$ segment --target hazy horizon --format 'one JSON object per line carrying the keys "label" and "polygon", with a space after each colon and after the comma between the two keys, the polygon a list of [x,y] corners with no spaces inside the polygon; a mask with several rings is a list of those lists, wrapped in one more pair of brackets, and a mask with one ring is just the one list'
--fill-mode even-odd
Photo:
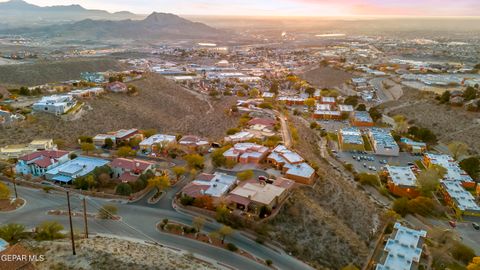
{"label": "hazy horizon", "polygon": [[[479,18],[477,10],[480,10],[480,1],[472,0],[460,0],[456,1],[442,0],[406,0],[402,1],[394,0],[389,1],[371,0],[341,0],[333,2],[325,0],[267,0],[263,1],[243,0],[237,0],[226,2],[218,0],[202,0],[198,1],[192,0],[141,0],[133,2],[126,0],[109,0],[105,1],[85,0],[27,0],[26,2],[40,6],[52,6],[77,4],[89,9],[99,9],[111,12],[128,11],[139,14],[148,14],[154,12],[160,12],[173,13],[186,16],[221,16],[244,17],[286,17],[291,18],[314,17],[358,19],[391,17],[398,18],[436,18],[440,17],[453,18],[457,17],[466,18]],[[9,2],[5,0],[0,0],[0,2]]]}

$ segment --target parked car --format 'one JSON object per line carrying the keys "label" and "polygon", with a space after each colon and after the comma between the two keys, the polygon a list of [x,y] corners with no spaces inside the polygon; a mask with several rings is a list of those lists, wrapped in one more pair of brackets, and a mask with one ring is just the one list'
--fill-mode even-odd
{"label": "parked car", "polygon": [[258,180],[261,181],[266,181],[267,179],[267,177],[263,176],[258,176]]}
{"label": "parked car", "polygon": [[455,228],[456,226],[456,221],[455,220],[451,220],[450,219],[449,224],[452,228]]}
{"label": "parked car", "polygon": [[480,230],[480,225],[479,224],[474,222],[475,223],[472,223],[473,228],[476,230]]}

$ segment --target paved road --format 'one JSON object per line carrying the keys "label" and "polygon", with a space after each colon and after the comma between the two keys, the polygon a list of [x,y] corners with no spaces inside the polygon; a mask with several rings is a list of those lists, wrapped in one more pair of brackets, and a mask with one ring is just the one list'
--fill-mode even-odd
{"label": "paved road", "polygon": [[[237,254],[193,240],[169,234],[159,232],[154,225],[165,218],[186,224],[192,225],[193,216],[173,208],[171,201],[173,197],[182,187],[186,181],[184,180],[166,193],[159,202],[153,205],[147,203],[148,196],[134,203],[123,203],[113,202],[119,209],[118,214],[122,217],[121,221],[89,219],[89,231],[95,233],[102,233],[135,238],[155,242],[210,258],[238,269],[269,269],[265,266]],[[46,214],[48,210],[61,209],[66,210],[66,194],[55,192],[48,194],[43,191],[19,186],[18,190],[19,196],[27,199],[27,205],[17,211],[0,215],[0,223],[19,223],[24,224],[29,228],[33,228],[43,221],[48,220],[58,221],[67,228],[68,220],[66,216],[52,216]],[[311,269],[309,266],[279,250],[275,250],[259,244],[238,232],[226,238],[230,242],[262,259],[271,259],[276,267],[283,269]],[[94,213],[98,211],[99,207],[108,201],[96,198],[87,198],[87,211]],[[73,211],[83,211],[79,196],[73,195],[71,199]],[[218,229],[221,225],[210,219],[205,225],[204,229],[207,233]],[[73,218],[75,231],[82,232],[84,228],[82,218]]]}
{"label": "paved road", "polygon": [[275,111],[275,113],[278,117],[280,120],[282,137],[283,139],[284,145],[288,148],[292,146],[292,141],[291,136],[287,122],[287,117],[277,111]]}

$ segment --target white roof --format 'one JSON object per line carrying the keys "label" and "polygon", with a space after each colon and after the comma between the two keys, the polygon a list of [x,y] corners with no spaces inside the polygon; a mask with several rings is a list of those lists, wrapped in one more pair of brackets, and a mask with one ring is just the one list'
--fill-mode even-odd
{"label": "white roof", "polygon": [[439,165],[443,167],[447,170],[446,176],[445,174],[444,180],[456,181],[465,182],[473,182],[473,180],[465,171],[460,168],[458,163],[449,155],[443,155],[428,153],[424,154],[429,158],[432,164]]}
{"label": "white roof", "polygon": [[442,184],[445,188],[446,191],[449,195],[454,201],[459,209],[463,211],[467,210],[470,211],[480,211],[480,206],[476,203],[475,199],[472,194],[463,188],[460,183],[454,181],[450,181],[442,180]]}
{"label": "white roof", "polygon": [[171,135],[159,134],[155,134],[146,139],[141,142],[140,143],[141,146],[150,146],[154,144],[161,143],[169,143],[176,142],[176,136]]}
{"label": "white roof", "polygon": [[204,193],[211,196],[216,197],[220,197],[223,195],[236,183],[237,179],[235,176],[233,176],[218,172],[214,172],[214,177],[213,179],[209,181],[199,180],[195,180],[191,183],[198,185],[208,185],[209,187]]}
{"label": "white roof", "polygon": [[317,104],[316,106],[316,110],[323,111],[330,111],[331,109],[331,105],[329,104]]}
{"label": "white roof", "polygon": [[388,240],[385,246],[384,251],[388,253],[384,263],[376,265],[376,270],[411,270],[414,262],[417,263],[420,261],[422,252],[422,246],[419,247],[420,239],[426,237],[427,232],[422,230],[420,231],[414,230],[403,226],[399,223],[397,223],[393,226],[396,230],[395,237]]}
{"label": "white roof", "polygon": [[353,106],[351,105],[338,105],[339,110],[342,112],[353,112],[354,110]]}
{"label": "white roof", "polygon": [[410,167],[406,167],[394,166],[387,165],[386,168],[390,176],[391,180],[395,185],[400,186],[415,187],[417,182],[416,177]]}

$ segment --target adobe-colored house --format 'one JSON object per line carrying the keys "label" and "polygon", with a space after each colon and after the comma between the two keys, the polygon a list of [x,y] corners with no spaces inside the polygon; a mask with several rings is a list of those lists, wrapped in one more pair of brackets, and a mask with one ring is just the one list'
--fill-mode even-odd
{"label": "adobe-colored house", "polygon": [[113,178],[118,179],[123,182],[133,182],[137,180],[139,176],[148,171],[154,169],[154,163],[143,160],[133,159],[120,158],[116,158],[108,165],[112,168],[113,174]]}

